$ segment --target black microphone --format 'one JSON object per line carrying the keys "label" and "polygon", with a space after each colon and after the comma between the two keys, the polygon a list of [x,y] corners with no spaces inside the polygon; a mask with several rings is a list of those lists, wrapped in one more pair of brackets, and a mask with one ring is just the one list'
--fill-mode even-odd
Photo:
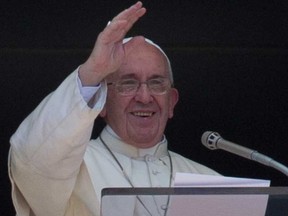
{"label": "black microphone", "polygon": [[216,132],[208,131],[207,131],[202,134],[201,140],[202,144],[211,150],[221,149],[237,155],[260,163],[273,168],[283,173],[288,176],[288,168],[282,164],[276,161],[271,158],[256,151],[239,145],[224,139]]}

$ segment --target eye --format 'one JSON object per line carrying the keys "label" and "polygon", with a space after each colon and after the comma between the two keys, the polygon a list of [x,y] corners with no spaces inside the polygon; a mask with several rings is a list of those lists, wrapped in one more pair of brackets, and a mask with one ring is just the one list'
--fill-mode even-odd
{"label": "eye", "polygon": [[123,86],[138,85],[138,81],[133,79],[124,79],[126,80],[122,80],[118,83]]}
{"label": "eye", "polygon": [[149,80],[149,83],[148,84],[150,89],[152,89],[158,91],[165,91],[165,90],[168,86],[168,82],[170,82],[166,79],[162,78],[156,78],[158,79],[153,79]]}
{"label": "eye", "polygon": [[118,85],[116,85],[119,92],[125,93],[133,91],[138,88],[139,82],[137,80],[131,79],[124,79],[126,80],[121,80],[116,84]]}
{"label": "eye", "polygon": [[149,80],[149,85],[152,86],[160,86],[164,84],[164,82],[165,84],[164,79],[159,78],[157,79],[153,79]]}

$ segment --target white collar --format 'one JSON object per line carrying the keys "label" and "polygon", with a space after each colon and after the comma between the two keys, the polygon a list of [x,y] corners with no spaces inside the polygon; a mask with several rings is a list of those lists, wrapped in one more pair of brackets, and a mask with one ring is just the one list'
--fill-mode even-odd
{"label": "white collar", "polygon": [[106,126],[103,130],[100,135],[108,147],[114,152],[115,152],[126,155],[126,156],[131,157],[136,159],[140,159],[146,156],[146,155],[150,155],[156,157],[156,158],[160,158],[168,155],[167,142],[167,141],[164,135],[162,140],[154,146],[150,148],[144,148],[146,149],[136,147],[126,143],[121,140],[118,135],[114,132],[110,126]]}

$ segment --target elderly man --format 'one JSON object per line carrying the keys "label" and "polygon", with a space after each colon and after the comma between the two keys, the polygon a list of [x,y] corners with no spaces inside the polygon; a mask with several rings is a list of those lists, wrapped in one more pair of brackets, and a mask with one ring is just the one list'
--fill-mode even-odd
{"label": "elderly man", "polygon": [[[118,14],[99,35],[94,48],[87,61],[66,78],[58,88],[44,99],[34,111],[25,119],[11,139],[10,161],[9,166],[12,185],[12,198],[18,215],[25,216],[71,216],[95,216],[100,215],[100,207],[101,189],[108,187],[170,187],[175,172],[185,172],[209,174],[218,174],[212,170],[177,154],[167,150],[167,141],[163,133],[168,119],[173,117],[173,110],[178,100],[178,92],[173,86],[172,72],[169,61],[162,49],[150,41],[141,36],[128,39],[124,39],[127,32],[140,17],[144,15],[146,10],[140,1]],[[95,118],[99,115],[105,119],[107,125],[96,140],[90,140],[91,133]],[[135,209],[131,208],[132,214],[136,214],[141,205],[137,202]]]}

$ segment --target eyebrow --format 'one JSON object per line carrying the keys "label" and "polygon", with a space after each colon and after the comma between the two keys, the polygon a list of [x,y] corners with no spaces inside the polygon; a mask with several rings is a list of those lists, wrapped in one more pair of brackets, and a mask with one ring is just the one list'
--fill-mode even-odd
{"label": "eyebrow", "polygon": [[[120,79],[137,79],[137,76],[134,74],[126,74],[122,76],[121,75]],[[162,78],[169,78],[161,75],[152,75],[152,76],[147,79],[150,80],[148,79]]]}
{"label": "eyebrow", "polygon": [[135,74],[126,74],[124,75],[119,77],[119,79],[125,79],[136,78]]}

